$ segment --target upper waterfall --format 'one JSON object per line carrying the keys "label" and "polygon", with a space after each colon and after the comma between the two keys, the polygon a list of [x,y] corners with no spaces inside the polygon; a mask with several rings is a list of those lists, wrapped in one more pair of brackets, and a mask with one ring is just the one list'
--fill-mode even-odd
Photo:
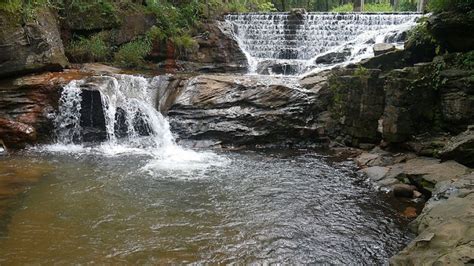
{"label": "upper waterfall", "polygon": [[[374,43],[385,42],[399,44],[400,40],[399,35],[412,27],[421,15],[416,13],[303,13],[299,14],[289,13],[250,13],[246,14],[230,14],[225,17],[225,21],[231,26],[232,34],[247,57],[251,73],[288,74],[300,74],[320,65],[317,59],[330,52],[339,52],[339,61],[350,61],[365,58],[373,55],[371,47]],[[325,61],[326,65],[333,62]]]}

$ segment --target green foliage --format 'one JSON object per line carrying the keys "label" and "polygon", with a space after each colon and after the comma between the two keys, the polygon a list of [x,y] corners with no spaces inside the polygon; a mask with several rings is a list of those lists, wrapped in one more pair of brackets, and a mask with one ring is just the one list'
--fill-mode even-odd
{"label": "green foliage", "polygon": [[106,33],[102,32],[103,33],[96,34],[89,38],[80,37],[76,40],[71,41],[71,42],[66,48],[66,52],[68,56],[72,61],[77,62],[87,62],[92,61],[96,62],[105,61],[109,58],[111,49],[110,45],[107,42],[108,37]]}
{"label": "green foliage", "polygon": [[440,53],[440,49],[439,45],[436,40],[431,34],[428,29],[427,24],[428,26],[426,18],[424,18],[419,20],[418,24],[409,32],[408,37],[408,43],[411,43],[418,46],[418,45],[422,45],[429,44],[432,46],[437,46],[437,51],[438,55]]}
{"label": "green foliage", "polygon": [[473,0],[430,0],[428,3],[428,10],[432,12],[436,13],[444,11],[468,11],[473,10],[474,4]]}
{"label": "green foliage", "polygon": [[367,68],[364,67],[360,65],[359,64],[357,68],[354,72],[354,75],[359,77],[363,77],[368,76],[369,73]]}
{"label": "green foliage", "polygon": [[364,12],[392,12],[393,10],[393,9],[389,2],[382,2],[378,3],[368,3],[364,5]]}
{"label": "green foliage", "polygon": [[342,5],[332,8],[331,11],[332,12],[339,12],[337,13],[346,12],[352,12],[353,10],[353,5],[350,3]]}
{"label": "green foliage", "polygon": [[114,59],[115,63],[121,66],[128,67],[139,67],[143,65],[145,57],[149,54],[152,48],[151,41],[147,38],[141,38],[125,44],[121,46],[115,54]]}
{"label": "green foliage", "polygon": [[[364,6],[364,12],[391,12],[394,10],[393,9],[389,2],[382,2],[378,3],[366,3]],[[340,13],[349,12],[353,12],[353,4],[351,3],[350,3],[338,6],[331,9],[331,12],[336,12]]]}
{"label": "green foliage", "polygon": [[407,0],[401,0],[396,10],[399,11],[405,12],[410,11],[416,11],[417,9],[417,5],[415,1]]}
{"label": "green foliage", "polygon": [[2,0],[4,1],[0,2],[0,9],[1,11],[5,11],[11,13],[17,13],[21,12],[23,6],[22,5],[22,1],[20,0]]}

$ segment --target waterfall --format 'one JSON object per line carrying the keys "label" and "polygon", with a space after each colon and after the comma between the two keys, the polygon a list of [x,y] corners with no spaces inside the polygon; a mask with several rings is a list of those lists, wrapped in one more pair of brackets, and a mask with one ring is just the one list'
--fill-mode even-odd
{"label": "waterfall", "polygon": [[82,143],[83,128],[81,125],[82,95],[85,90],[99,91],[103,115],[104,127],[109,147],[119,144],[125,144],[131,147],[163,148],[175,145],[174,140],[169,127],[169,123],[155,107],[157,103],[156,92],[162,81],[162,76],[149,79],[140,76],[126,75],[116,75],[112,76],[98,76],[83,80],[73,81],[64,87],[60,99],[58,113],[55,119],[57,142],[63,144]]}
{"label": "waterfall", "polygon": [[82,100],[81,93],[81,89],[80,85],[84,82],[80,81],[72,81],[67,85],[63,89],[59,102],[58,115],[54,118],[55,130],[58,142],[66,144],[70,144],[76,141],[81,141],[81,128],[80,124],[81,116],[81,104]]}
{"label": "waterfall", "polygon": [[343,57],[341,61],[348,62],[373,56],[372,45],[377,42],[385,42],[400,44],[396,37],[414,25],[420,14],[412,13],[310,13],[301,14],[280,13],[250,13],[246,14],[230,14],[225,17],[225,22],[231,25],[233,36],[247,57],[249,65],[249,72],[263,74],[269,67],[272,75],[272,69],[284,74],[300,74],[316,67],[321,67],[325,63],[318,63],[317,59],[331,52],[337,52],[339,57]]}

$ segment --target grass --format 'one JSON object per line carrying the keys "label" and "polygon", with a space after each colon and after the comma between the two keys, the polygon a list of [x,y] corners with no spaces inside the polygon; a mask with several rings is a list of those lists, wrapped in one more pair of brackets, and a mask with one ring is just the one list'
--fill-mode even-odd
{"label": "grass", "polygon": [[77,62],[87,62],[91,61],[96,62],[102,62],[107,60],[110,56],[111,52],[111,48],[107,41],[107,37],[108,37],[106,32],[102,32],[89,37],[91,38],[80,37],[77,39],[72,41],[66,48],[66,52],[68,56],[72,61]]}
{"label": "grass", "polygon": [[115,53],[114,60],[117,65],[125,67],[139,67],[144,64],[145,58],[151,51],[152,47],[151,41],[147,38],[141,38],[125,44],[121,46],[117,52]]}

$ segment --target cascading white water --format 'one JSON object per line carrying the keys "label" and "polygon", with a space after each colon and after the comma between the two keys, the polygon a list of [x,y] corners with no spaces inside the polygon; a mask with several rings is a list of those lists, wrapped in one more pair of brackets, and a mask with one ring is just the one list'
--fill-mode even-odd
{"label": "cascading white water", "polygon": [[[160,76],[150,79],[139,76],[127,75],[116,75],[112,76],[100,76],[90,79],[73,81],[64,87],[60,100],[58,114],[55,119],[57,140],[61,144],[82,143],[81,113],[82,95],[82,90],[97,90],[100,94],[107,139],[106,145],[110,147],[117,146],[118,142],[129,147],[140,148],[166,148],[175,146],[175,142],[170,130],[169,123],[155,107],[156,102],[156,90],[164,79]],[[119,139],[119,131],[124,131],[125,136]]]}
{"label": "cascading white water", "polygon": [[330,52],[339,51],[350,51],[344,61],[359,60],[373,55],[371,47],[374,42],[397,42],[388,38],[412,27],[421,14],[411,13],[396,14],[354,13],[308,13],[304,14],[276,13],[261,14],[257,13],[233,14],[225,16],[226,22],[232,25],[233,35],[246,55],[249,63],[249,73],[261,72],[262,65],[266,62],[271,61],[271,65],[279,65],[283,68],[287,67],[297,74],[301,74],[317,66],[315,59]]}
{"label": "cascading white water", "polygon": [[81,129],[80,125],[81,113],[81,104],[82,100],[80,87],[83,82],[84,81],[79,80],[73,81],[64,87],[60,98],[58,114],[55,118],[54,122],[56,130],[55,131],[59,143],[70,144],[76,141],[81,141]]}

